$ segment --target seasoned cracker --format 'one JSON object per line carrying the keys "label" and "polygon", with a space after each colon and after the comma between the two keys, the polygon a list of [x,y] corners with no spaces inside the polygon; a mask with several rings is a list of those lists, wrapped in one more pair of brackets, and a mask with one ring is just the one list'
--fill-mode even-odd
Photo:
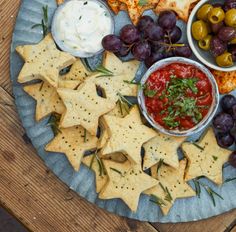
{"label": "seasoned cracker", "polygon": [[50,33],[38,44],[34,45],[29,45],[19,46],[15,49],[20,55],[24,59],[25,63],[18,77],[18,82],[23,83],[38,79],[49,82],[53,87],[57,88],[58,86],[59,71],[64,68],[71,65],[75,60],[75,58],[69,54],[61,51],[56,48],[56,45]]}
{"label": "seasoned cracker", "polygon": [[112,161],[104,160],[103,161],[109,179],[107,183],[101,191],[98,198],[104,199],[108,199],[119,198],[123,200],[134,213],[137,210],[139,201],[140,194],[144,191],[158,184],[158,181],[148,175],[141,170],[141,165],[132,165],[128,160],[124,163],[117,163]]}
{"label": "seasoned cracker", "polygon": [[26,92],[36,100],[36,113],[35,115],[36,121],[39,121],[52,113],[56,113],[61,114],[65,111],[65,107],[60,98],[55,88],[48,83],[47,82],[44,82],[35,84],[32,85],[24,86],[24,91]]}
{"label": "seasoned cracker", "polygon": [[167,215],[175,200],[179,198],[185,198],[192,197],[196,195],[195,191],[185,182],[184,177],[185,170],[187,162],[187,160],[185,159],[180,161],[179,169],[175,169],[169,166],[163,164],[157,171],[157,169],[158,165],[156,165],[151,168],[152,176],[160,181],[160,184],[144,192],[146,193],[144,194],[153,195],[157,197],[160,198],[163,203],[160,207],[164,215]]}
{"label": "seasoned cracker", "polygon": [[66,111],[62,116],[60,124],[60,127],[65,128],[77,125],[82,125],[86,129],[93,135],[96,135],[98,126],[98,121],[101,116],[110,111],[115,107],[115,103],[107,99],[101,97],[97,95],[96,87],[95,84],[89,81],[87,82],[82,83],[77,90],[62,89],[58,89],[57,91],[62,100],[66,107]]}
{"label": "seasoned cracker", "polygon": [[155,12],[159,14],[160,12],[165,11],[171,10],[175,12],[179,17],[181,19],[186,22],[187,22],[188,18],[190,13],[191,7],[192,4],[199,1],[200,0],[160,0],[155,9]]}
{"label": "seasoned cracker", "polygon": [[57,135],[50,143],[46,145],[45,150],[47,151],[64,153],[67,157],[73,168],[77,171],[79,170],[80,164],[84,154],[86,151],[91,150],[96,148],[97,141],[97,137],[92,135],[82,127],[80,126],[73,126],[75,127],[65,128],[61,128],[59,133]]}
{"label": "seasoned cracker", "polygon": [[146,143],[144,144],[145,154],[144,158],[143,169],[145,170],[151,167],[156,164],[161,160],[166,164],[178,169],[179,163],[177,150],[182,143],[186,138],[187,137],[175,137],[166,135],[159,132],[158,132],[156,137],[155,137]]}
{"label": "seasoned cracker", "polygon": [[188,166],[186,171],[185,180],[187,181],[195,178],[200,176],[204,176],[208,178],[212,181],[219,185],[222,184],[222,168],[223,164],[227,162],[230,154],[232,153],[232,151],[222,148],[218,145],[215,136],[213,129],[209,128],[205,135],[200,141],[196,143],[192,143],[188,142],[182,144],[182,149],[184,153],[188,160]]}
{"label": "seasoned cracker", "polygon": [[126,117],[122,118],[106,115],[103,117],[110,136],[110,138],[104,147],[101,152],[102,155],[110,154],[116,152],[121,152],[127,155],[129,160],[133,163],[137,164],[141,164],[141,148],[143,144],[157,135],[156,131],[143,125],[141,119],[138,107],[134,106]]}

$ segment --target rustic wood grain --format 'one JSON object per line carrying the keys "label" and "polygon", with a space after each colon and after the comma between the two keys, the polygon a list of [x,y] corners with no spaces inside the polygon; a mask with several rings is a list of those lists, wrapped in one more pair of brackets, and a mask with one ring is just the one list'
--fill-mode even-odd
{"label": "rustic wood grain", "polygon": [[11,96],[11,85],[9,77],[9,52],[13,26],[17,11],[20,4],[20,0],[0,0],[0,80],[0,184],[0,202],[25,225],[31,230],[35,232],[60,231],[64,232],[71,231],[126,232],[124,231],[141,232],[153,232],[158,230],[161,232],[213,232],[236,232],[236,210],[230,212],[210,219],[197,222],[172,224],[164,224],[156,223],[152,224],[138,222],[134,220],[129,220],[107,213],[93,205],[82,199],[78,195],[71,191],[47,169],[31,145],[27,143],[26,139],[22,137],[25,133],[18,119],[13,100]]}

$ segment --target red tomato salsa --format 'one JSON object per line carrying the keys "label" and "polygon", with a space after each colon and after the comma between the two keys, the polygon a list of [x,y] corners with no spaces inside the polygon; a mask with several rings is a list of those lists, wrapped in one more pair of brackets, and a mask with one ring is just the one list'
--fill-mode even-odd
{"label": "red tomato salsa", "polygon": [[192,65],[179,63],[173,63],[153,72],[146,82],[143,88],[144,88],[145,104],[148,112],[155,121],[166,129],[177,129],[182,131],[192,128],[204,118],[208,112],[213,100],[212,95],[212,86],[206,75],[196,67]]}

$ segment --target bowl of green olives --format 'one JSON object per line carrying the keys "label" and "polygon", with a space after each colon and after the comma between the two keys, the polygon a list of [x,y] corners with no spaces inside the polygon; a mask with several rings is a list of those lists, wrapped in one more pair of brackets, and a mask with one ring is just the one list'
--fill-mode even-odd
{"label": "bowl of green olives", "polygon": [[221,71],[236,71],[236,0],[201,0],[194,8],[190,15],[187,27],[187,35],[189,44],[193,52],[198,59],[207,66],[213,69]]}

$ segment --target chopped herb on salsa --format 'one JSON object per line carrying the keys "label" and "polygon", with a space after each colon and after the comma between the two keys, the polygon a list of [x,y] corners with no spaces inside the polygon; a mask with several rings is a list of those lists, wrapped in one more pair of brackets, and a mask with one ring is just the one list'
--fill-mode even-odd
{"label": "chopped herb on salsa", "polygon": [[212,92],[211,85],[206,75],[199,69],[192,65],[177,63],[173,63],[152,73],[145,84],[144,92],[145,98],[145,102],[148,112],[157,123],[168,129],[173,129],[186,130],[191,128],[198,124],[205,116],[207,114],[212,102]]}

